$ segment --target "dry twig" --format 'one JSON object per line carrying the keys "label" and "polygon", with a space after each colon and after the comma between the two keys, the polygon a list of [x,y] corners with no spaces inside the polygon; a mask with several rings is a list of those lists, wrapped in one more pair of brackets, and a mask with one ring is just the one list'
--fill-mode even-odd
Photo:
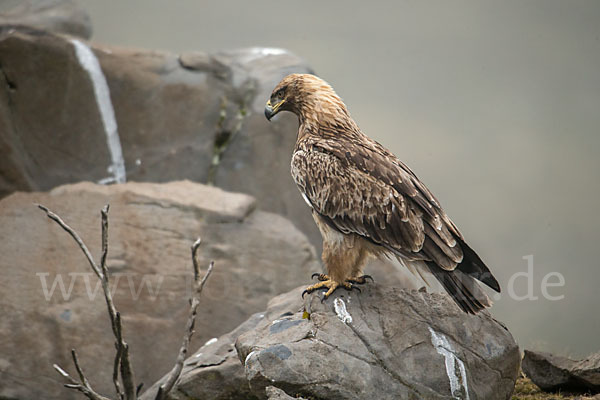
{"label": "dry twig", "polygon": [[[109,274],[106,262],[108,251],[108,216],[109,204],[101,210],[102,224],[102,253],[99,267],[89,250],[77,232],[69,226],[56,214],[43,205],[38,204],[39,208],[46,212],[47,216],[64,229],[75,240],[86,257],[92,269],[101,281],[113,332],[116,339],[116,355],[114,364],[113,381],[118,399],[135,400],[137,396],[131,364],[129,358],[128,346],[123,337],[121,318],[114,305],[109,286]],[[73,349],[72,354],[75,366],[80,377],[79,383],[55,363],[54,368],[71,382],[64,386],[81,391],[91,400],[109,400],[92,390],[79,365],[75,351]],[[123,383],[124,393],[119,382],[119,374]]]}
{"label": "dry twig", "polygon": [[[116,340],[115,344],[116,352],[113,369],[113,382],[118,400],[136,400],[137,394],[133,373],[129,357],[129,348],[123,337],[121,317],[119,312],[115,308],[109,286],[109,273],[106,263],[108,251],[108,216],[109,204],[101,210],[102,226],[102,251],[99,266],[95,261],[89,250],[77,232],[68,225],[56,214],[43,205],[38,204],[39,208],[46,212],[47,216],[55,222],[71,235],[85,255],[92,269],[101,281],[113,332]],[[191,253],[194,272],[194,288],[185,332],[175,365],[171,371],[165,383],[160,386],[156,395],[155,400],[164,400],[179,378],[181,374],[194,328],[200,296],[204,286],[214,267],[214,261],[211,262],[204,276],[201,280],[196,254],[201,242],[200,237],[192,244]],[[56,364],[52,365],[69,383],[65,383],[66,387],[80,391],[91,400],[111,400],[93,391],[80,366],[75,349],[72,353],[73,362],[79,377],[79,381],[70,376],[65,370]],[[123,385],[121,389],[121,381]]]}
{"label": "dry twig", "polygon": [[70,382],[63,385],[68,388],[77,390],[81,392],[85,395],[92,400],[111,400],[95,392],[91,387],[88,380],[83,373],[78,360],[75,349],[72,349],[71,352],[74,364],[79,376],[80,380],[79,382],[73,378],[57,364],[53,364],[54,369]]}
{"label": "dry twig", "polygon": [[200,295],[207,279],[210,275],[214,266],[214,261],[211,261],[204,277],[199,282],[199,269],[196,256],[197,251],[201,243],[201,239],[199,237],[191,247],[192,259],[194,271],[194,289],[190,306],[189,314],[186,326],[186,329],[176,362],[167,379],[159,388],[156,395],[155,400],[164,400],[169,392],[171,391],[181,374],[191,338],[194,332],[194,327]]}

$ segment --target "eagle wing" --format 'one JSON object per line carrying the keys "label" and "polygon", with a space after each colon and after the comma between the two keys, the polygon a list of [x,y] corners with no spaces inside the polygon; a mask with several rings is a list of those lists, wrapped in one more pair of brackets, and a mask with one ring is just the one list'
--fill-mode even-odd
{"label": "eagle wing", "polygon": [[463,242],[461,234],[439,205],[438,201],[409,168],[375,141],[366,140],[349,142],[338,137],[334,140],[321,139],[298,148],[292,160],[292,174],[298,186],[315,211],[336,229],[345,234],[355,233],[409,260],[433,261],[444,270],[453,270],[463,260],[463,252],[459,242]]}

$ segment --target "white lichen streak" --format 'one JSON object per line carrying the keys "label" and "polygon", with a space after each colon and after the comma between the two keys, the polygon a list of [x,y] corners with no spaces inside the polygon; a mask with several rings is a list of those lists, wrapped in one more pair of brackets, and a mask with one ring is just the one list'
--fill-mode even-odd
{"label": "white lichen streak", "polygon": [[[445,369],[450,383],[451,395],[456,399],[469,400],[469,396],[466,370],[463,361],[459,359],[447,338],[443,334],[435,332],[430,326],[429,330],[431,334],[431,341],[437,352],[445,358]],[[458,375],[456,369],[457,364],[459,369]]]}
{"label": "white lichen streak", "polygon": [[348,324],[352,323],[352,319],[351,315],[347,312],[346,306],[343,300],[337,297],[334,301],[334,309],[339,319],[343,322],[347,324]]}
{"label": "white lichen streak", "polygon": [[108,170],[113,176],[102,179],[99,183],[126,183],[126,174],[125,167],[120,140],[117,129],[117,125],[107,82],[96,56],[88,46],[79,40],[75,39],[70,39],[71,44],[74,46],[76,56],[80,64],[90,77],[101,117],[106,136],[108,148],[111,158],[111,165],[109,165]]}
{"label": "white lichen streak", "polygon": [[255,48],[254,51],[264,56],[273,55],[280,55],[285,54],[288,52],[286,50],[279,48],[268,48],[262,47],[260,48]]}
{"label": "white lichen streak", "polygon": [[245,359],[244,364],[245,365],[247,365],[248,361],[251,357],[252,356],[258,352],[256,351],[251,351],[247,356]]}
{"label": "white lichen streak", "polygon": [[212,338],[206,342],[202,347],[204,347],[212,344],[217,342],[219,340],[216,338]]}

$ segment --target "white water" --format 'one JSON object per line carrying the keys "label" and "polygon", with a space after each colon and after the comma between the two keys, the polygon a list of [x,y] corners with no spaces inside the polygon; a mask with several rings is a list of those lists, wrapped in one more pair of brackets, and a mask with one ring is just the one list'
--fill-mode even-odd
{"label": "white water", "polygon": [[76,39],[69,39],[74,47],[77,58],[81,66],[89,75],[93,85],[94,92],[99,109],[105,132],[109,151],[111,158],[111,163],[108,168],[108,172],[113,176],[103,179],[98,182],[104,184],[111,183],[122,183],[126,182],[126,174],[124,160],[113,107],[107,82],[96,56],[87,45]]}

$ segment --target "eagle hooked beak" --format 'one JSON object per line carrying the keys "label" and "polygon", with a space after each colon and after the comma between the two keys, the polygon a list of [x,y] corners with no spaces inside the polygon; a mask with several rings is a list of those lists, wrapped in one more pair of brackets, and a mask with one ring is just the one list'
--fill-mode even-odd
{"label": "eagle hooked beak", "polygon": [[286,100],[282,100],[274,106],[272,105],[270,100],[266,102],[265,111],[265,117],[270,121],[272,117],[278,113],[281,106],[285,101]]}

